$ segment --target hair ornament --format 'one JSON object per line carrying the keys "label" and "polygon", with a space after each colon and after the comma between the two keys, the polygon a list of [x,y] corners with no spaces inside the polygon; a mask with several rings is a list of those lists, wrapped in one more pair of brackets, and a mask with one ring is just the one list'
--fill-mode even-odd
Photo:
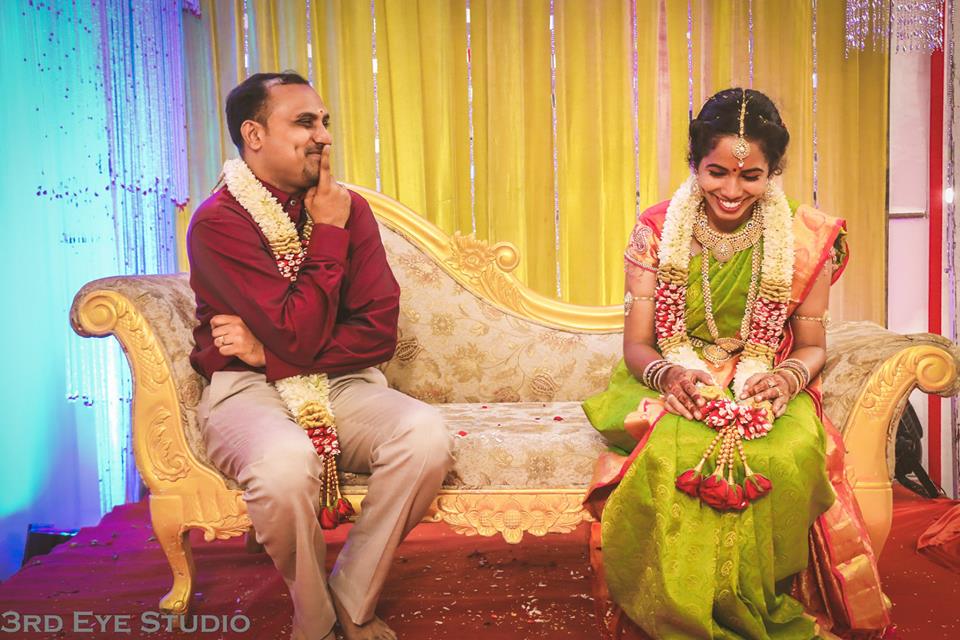
{"label": "hair ornament", "polygon": [[732,150],[733,155],[738,159],[738,168],[743,168],[745,159],[750,156],[750,149],[749,144],[744,135],[745,129],[745,120],[747,97],[744,88],[742,91],[740,115],[739,120],[738,136],[733,145]]}

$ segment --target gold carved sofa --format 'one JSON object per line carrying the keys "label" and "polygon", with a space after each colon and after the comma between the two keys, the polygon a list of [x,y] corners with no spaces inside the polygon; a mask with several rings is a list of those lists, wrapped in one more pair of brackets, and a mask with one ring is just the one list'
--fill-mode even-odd
{"label": "gold carved sofa", "polygon": [[[579,505],[596,457],[605,447],[580,410],[581,400],[603,388],[621,352],[622,307],[584,307],[557,302],[529,291],[510,273],[520,262],[516,250],[506,242],[492,247],[469,237],[447,235],[404,206],[376,192],[356,187],[369,201],[380,222],[383,241],[402,291],[398,349],[383,369],[394,388],[439,406],[454,437],[456,463],[429,516],[467,535],[501,536],[515,544],[526,534],[568,533],[589,517]],[[137,467],[149,491],[152,525],[173,570],[173,588],[160,602],[161,610],[183,614],[192,601],[194,568],[187,531],[201,528],[207,541],[243,535],[251,526],[238,485],[210,466],[194,414],[205,382],[189,365],[195,304],[186,274],[105,278],[89,283],[76,294],[71,311],[72,327],[83,336],[117,336],[127,356],[134,379],[132,427]],[[886,539],[891,519],[891,444],[907,395],[916,387],[942,395],[956,393],[958,351],[945,339],[930,335],[900,336],[871,323],[846,323],[830,330],[825,385],[825,410],[843,430],[848,449],[848,470],[878,550]],[[359,509],[365,490],[365,476],[343,474],[344,491]]]}

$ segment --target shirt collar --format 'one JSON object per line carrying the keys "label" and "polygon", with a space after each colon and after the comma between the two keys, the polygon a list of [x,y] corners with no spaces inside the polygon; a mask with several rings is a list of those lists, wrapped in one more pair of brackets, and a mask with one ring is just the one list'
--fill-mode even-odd
{"label": "shirt collar", "polygon": [[303,192],[291,194],[285,192],[265,181],[259,180],[264,186],[277,200],[283,209],[288,215],[294,223],[299,222],[303,209]]}

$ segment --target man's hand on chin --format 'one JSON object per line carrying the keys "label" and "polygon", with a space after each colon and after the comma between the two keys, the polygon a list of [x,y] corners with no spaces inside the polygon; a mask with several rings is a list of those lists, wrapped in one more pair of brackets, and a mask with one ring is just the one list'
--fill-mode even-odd
{"label": "man's hand on chin", "polygon": [[317,185],[308,190],[305,197],[304,203],[308,213],[315,224],[326,224],[344,228],[349,217],[351,205],[351,198],[347,189],[338,183],[332,175],[330,155],[331,145],[324,145],[321,154],[319,179]]}
{"label": "man's hand on chin", "polygon": [[265,358],[263,344],[253,335],[239,316],[229,315],[215,315],[210,321],[214,343],[221,355],[237,357],[245,363],[254,367],[265,367]]}

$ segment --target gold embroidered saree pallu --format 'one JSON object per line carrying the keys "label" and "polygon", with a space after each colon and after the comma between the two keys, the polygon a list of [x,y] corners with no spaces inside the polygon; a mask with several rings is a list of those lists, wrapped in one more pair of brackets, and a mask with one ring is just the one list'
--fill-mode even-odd
{"label": "gold embroidered saree pallu", "polygon": [[[741,512],[719,512],[674,488],[677,475],[694,466],[716,433],[700,422],[665,413],[658,394],[635,379],[621,361],[606,391],[584,402],[586,415],[617,451],[601,457],[586,503],[598,518],[590,553],[603,583],[596,592],[610,637],[620,637],[631,628],[635,637],[678,638],[809,638],[849,632],[866,637],[878,634],[889,622],[889,605],[880,590],[875,560],[859,511],[843,473],[843,449],[839,433],[822,417],[818,381],[792,401],[766,437],[744,443],[752,468],[772,480],[774,490]],[[790,314],[809,292],[821,267],[832,260],[837,278],[846,260],[842,221],[802,206],[794,215],[795,263]],[[731,335],[738,329],[749,287],[752,249],[738,253],[724,266],[712,265],[709,274],[716,318],[721,335]],[[687,328],[690,337],[709,342],[700,288],[700,256],[692,257],[688,275]],[[736,357],[710,370],[721,384],[730,384],[736,363]],[[664,206],[646,212],[651,229],[661,229]],[[788,326],[776,360],[786,358],[793,344]]]}

